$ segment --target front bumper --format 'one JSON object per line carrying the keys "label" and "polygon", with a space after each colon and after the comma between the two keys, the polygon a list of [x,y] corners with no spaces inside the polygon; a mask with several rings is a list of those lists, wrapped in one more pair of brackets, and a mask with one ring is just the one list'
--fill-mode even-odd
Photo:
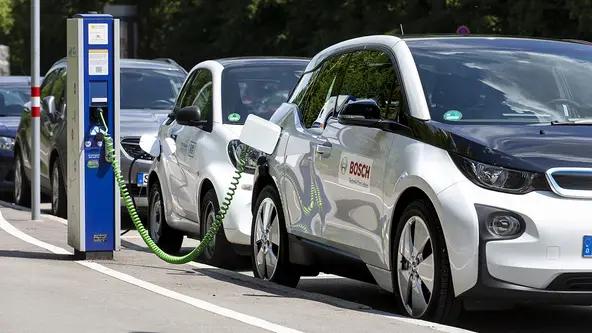
{"label": "front bumper", "polygon": [[[144,181],[144,175],[148,176],[152,160],[140,158],[134,161],[134,157],[139,153],[136,149],[130,149],[129,146],[122,146],[120,153],[120,166],[123,178],[127,185],[129,194],[133,197],[137,208],[148,208],[148,200],[147,196],[148,194],[147,181]],[[124,202],[122,198],[121,205],[124,206]],[[130,176],[130,166],[131,168],[131,179]]]}
{"label": "front bumper", "polygon": [[[250,245],[250,240],[252,220],[251,205],[252,188],[253,180],[253,175],[249,174],[243,173],[225,218],[223,222],[226,237],[230,243],[242,245]],[[229,190],[225,188],[217,191],[219,199],[221,195],[225,195]],[[221,184],[227,184],[227,181]]]}
{"label": "front bumper", "polygon": [[14,172],[14,158],[12,152],[0,152],[0,191],[4,192],[13,190]]}
{"label": "front bumper", "polygon": [[[477,232],[467,232],[464,237],[476,237],[476,272],[457,272],[458,276],[477,274],[477,284],[463,293],[462,297],[478,300],[491,299],[568,304],[592,304],[592,258],[583,258],[583,235],[592,235],[592,200],[580,200],[564,198],[549,192],[535,192],[524,195],[513,195],[482,189],[469,182],[460,182],[442,192],[439,196],[444,211],[464,209],[472,213],[463,216],[472,220],[460,222],[461,225],[474,225]],[[487,232],[486,223],[491,213],[513,214],[521,219],[524,227],[523,232],[518,237],[502,239]]]}

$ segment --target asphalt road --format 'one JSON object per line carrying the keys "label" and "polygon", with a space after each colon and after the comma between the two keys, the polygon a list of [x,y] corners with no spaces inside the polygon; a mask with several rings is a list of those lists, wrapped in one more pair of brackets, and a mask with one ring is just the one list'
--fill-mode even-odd
{"label": "asphalt road", "polygon": [[[558,306],[540,306],[536,307],[518,307],[510,310],[468,312],[464,313],[460,319],[458,327],[477,332],[486,333],[493,333],[560,332],[590,332],[589,323],[592,316],[592,307]],[[392,296],[376,286],[339,277],[326,275],[318,278],[306,278],[302,280],[297,288],[298,290],[321,295],[321,301],[325,301],[322,296],[327,296],[358,304],[377,310],[397,315]],[[146,247],[135,231],[131,231],[122,238],[122,245],[133,252],[142,252],[148,256]],[[196,270],[202,273],[207,271],[210,277],[216,279],[217,275],[209,269],[200,268],[199,264],[195,264]],[[184,245],[185,251],[189,251],[197,242],[187,239]],[[252,276],[247,263],[242,271],[238,271],[239,275]],[[241,286],[246,284],[239,279],[233,278],[229,281]],[[123,220],[123,227],[132,226],[131,222]],[[326,301],[331,304],[335,301]]]}

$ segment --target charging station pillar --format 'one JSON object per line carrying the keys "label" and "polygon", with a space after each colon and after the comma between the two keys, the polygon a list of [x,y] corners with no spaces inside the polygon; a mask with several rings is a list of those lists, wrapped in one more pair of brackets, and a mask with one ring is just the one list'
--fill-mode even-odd
{"label": "charging station pillar", "polygon": [[114,171],[109,161],[100,130],[105,130],[99,114],[102,113],[114,145],[117,160],[120,152],[119,125],[119,102],[120,98],[119,77],[119,21],[110,15],[90,13],[91,14],[78,14],[67,20],[67,109],[66,113],[67,133],[67,154],[68,244],[74,248],[75,256],[80,259],[112,259],[114,252],[120,249],[120,213],[121,209],[119,187],[116,185]]}

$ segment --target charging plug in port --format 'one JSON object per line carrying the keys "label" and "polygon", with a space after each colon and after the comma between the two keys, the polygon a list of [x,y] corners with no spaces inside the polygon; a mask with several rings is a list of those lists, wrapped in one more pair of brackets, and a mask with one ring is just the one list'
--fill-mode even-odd
{"label": "charging plug in port", "polygon": [[104,111],[102,107],[91,107],[90,110],[90,121],[96,124],[102,124],[101,114],[101,112],[106,122],[107,120],[107,113],[105,112]]}

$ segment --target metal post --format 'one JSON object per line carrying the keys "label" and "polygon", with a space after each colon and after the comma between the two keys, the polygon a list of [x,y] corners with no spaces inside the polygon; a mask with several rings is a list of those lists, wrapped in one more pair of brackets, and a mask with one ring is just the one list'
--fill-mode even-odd
{"label": "metal post", "polygon": [[33,158],[31,167],[32,171],[31,202],[31,220],[40,220],[40,0],[31,0],[31,108],[32,124],[31,139],[32,145],[31,149]]}

